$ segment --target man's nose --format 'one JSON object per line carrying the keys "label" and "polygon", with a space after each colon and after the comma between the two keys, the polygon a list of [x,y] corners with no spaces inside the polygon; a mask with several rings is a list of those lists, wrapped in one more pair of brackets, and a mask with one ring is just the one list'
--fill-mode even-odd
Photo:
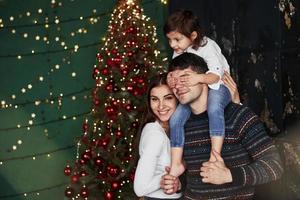
{"label": "man's nose", "polygon": [[180,80],[177,79],[174,85],[175,85],[175,88],[182,88],[183,86],[183,85]]}

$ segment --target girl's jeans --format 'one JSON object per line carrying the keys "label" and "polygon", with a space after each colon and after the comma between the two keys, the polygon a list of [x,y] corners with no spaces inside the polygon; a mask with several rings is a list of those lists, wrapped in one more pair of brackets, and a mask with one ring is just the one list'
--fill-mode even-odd
{"label": "girl's jeans", "polygon": [[[231,95],[227,87],[221,84],[219,90],[209,89],[208,96],[208,100],[207,111],[209,119],[209,128],[210,136],[220,136],[224,137],[225,133],[225,125],[224,110],[225,108],[231,100]],[[170,122],[171,147],[183,147],[184,143],[184,125],[190,116],[191,112],[189,105],[179,104],[176,109],[171,118],[169,124]]]}

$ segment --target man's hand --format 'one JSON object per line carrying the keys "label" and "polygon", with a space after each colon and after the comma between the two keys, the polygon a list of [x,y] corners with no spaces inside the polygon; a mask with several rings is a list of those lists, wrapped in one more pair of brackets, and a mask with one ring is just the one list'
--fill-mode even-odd
{"label": "man's hand", "polygon": [[209,183],[218,185],[232,182],[232,176],[230,170],[226,167],[224,162],[220,155],[217,153],[213,151],[212,154],[215,158],[216,161],[212,162],[205,162],[200,169],[200,175],[203,177],[202,180],[205,183]]}
{"label": "man's hand", "polygon": [[166,167],[166,172],[168,173],[161,177],[160,185],[163,190],[166,194],[172,194],[176,193],[179,188],[180,184],[179,180],[178,178],[173,176],[169,174],[170,170],[170,167]]}

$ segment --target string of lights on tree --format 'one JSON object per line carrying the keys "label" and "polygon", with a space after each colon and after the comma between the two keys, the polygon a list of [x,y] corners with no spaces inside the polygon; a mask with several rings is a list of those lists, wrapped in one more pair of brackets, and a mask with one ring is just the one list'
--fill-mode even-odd
{"label": "string of lights on tree", "polygon": [[145,106],[145,92],[147,88],[147,79],[154,74],[164,71],[166,64],[166,60],[157,48],[157,42],[156,27],[150,22],[150,18],[144,15],[138,0],[119,0],[116,7],[112,13],[107,32],[107,36],[102,47],[96,56],[98,64],[94,66],[93,74],[92,75],[95,80],[95,86],[92,95],[93,106],[92,113],[92,120],[87,120],[83,123],[82,128],[83,133],[77,144],[77,152],[75,166],[69,164],[65,167],[64,172],[66,176],[70,177],[70,184],[65,191],[65,196],[71,199],[83,198],[84,199],[103,199],[107,200],[118,199],[134,199],[132,184],[134,174],[135,158],[133,150],[134,141]]}

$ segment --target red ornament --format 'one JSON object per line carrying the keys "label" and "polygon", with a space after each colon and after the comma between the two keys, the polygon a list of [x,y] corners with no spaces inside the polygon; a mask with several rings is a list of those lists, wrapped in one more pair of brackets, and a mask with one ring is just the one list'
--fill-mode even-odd
{"label": "red ornament", "polygon": [[131,112],[133,110],[133,106],[131,104],[127,104],[126,103],[125,108],[128,112]]}
{"label": "red ornament", "polygon": [[87,172],[83,170],[83,171],[80,172],[80,176],[83,177],[87,176],[89,174]]}
{"label": "red ornament", "polygon": [[104,161],[102,157],[98,156],[94,159],[94,161],[96,166],[101,167],[103,165]]}
{"label": "red ornament", "polygon": [[82,143],[84,143],[86,145],[90,144],[89,143],[89,139],[85,133],[81,138]]}
{"label": "red ornament", "polygon": [[[98,87],[95,87],[92,92],[93,97],[96,98],[97,93],[99,89]],[[97,81],[98,81],[98,80],[97,79]]]}
{"label": "red ornament", "polygon": [[102,139],[98,139],[96,142],[96,145],[99,147],[106,148],[110,141],[110,139],[109,135],[105,135]]}
{"label": "red ornament", "polygon": [[135,27],[131,26],[126,30],[126,34],[127,33],[135,34],[137,31],[137,29]]}
{"label": "red ornament", "polygon": [[80,163],[78,164],[82,165],[86,164],[86,161],[82,159],[79,159],[79,160],[75,162]]}
{"label": "red ornament", "polygon": [[133,53],[134,52],[131,51],[127,52],[127,56],[130,57],[134,56],[133,55]]}
{"label": "red ornament", "polygon": [[85,151],[81,156],[81,160],[82,159],[86,161],[90,160],[92,156],[91,153],[91,151],[87,150],[86,149],[86,153]]}
{"label": "red ornament", "polygon": [[108,146],[109,142],[109,138],[105,139],[103,139],[100,144],[101,147],[106,148]]}
{"label": "red ornament", "polygon": [[79,176],[77,175],[73,175],[72,177],[71,175],[71,180],[73,183],[77,183],[79,179]]}
{"label": "red ornament", "polygon": [[115,177],[119,175],[119,171],[120,171],[118,167],[117,166],[109,165],[107,167],[108,174],[112,176],[113,177]]}
{"label": "red ornament", "polygon": [[121,56],[116,56],[114,59],[114,61],[117,62],[115,63],[119,65],[122,61],[122,60]]}
{"label": "red ornament", "polygon": [[123,68],[125,69],[121,69],[121,74],[124,76],[128,75],[129,71],[128,68]]}
{"label": "red ornament", "polygon": [[127,90],[128,92],[132,92],[134,88],[132,87],[134,86],[129,85],[128,87],[127,85]]}
{"label": "red ornament", "polygon": [[136,76],[132,78],[133,82],[135,83],[142,84],[143,86],[144,80],[145,78],[140,76]]}
{"label": "red ornament", "polygon": [[87,198],[89,196],[89,192],[88,188],[84,187],[80,190],[80,196],[83,198]]}
{"label": "red ornament", "polygon": [[113,100],[112,103],[115,107],[116,106],[118,105],[118,101],[117,100]]}
{"label": "red ornament", "polygon": [[116,181],[115,181],[111,183],[111,188],[114,190],[116,190],[120,188],[120,183]]}
{"label": "red ornament", "polygon": [[142,78],[137,79],[137,81],[139,84],[143,84],[144,82],[144,78],[140,77]]}
{"label": "red ornament", "polygon": [[112,92],[113,90],[113,85],[110,83],[109,83],[105,86],[105,90],[108,92]]}
{"label": "red ornament", "polygon": [[92,73],[93,79],[97,79],[96,78],[100,73],[100,72],[99,68],[94,68],[93,71],[93,75]]}
{"label": "red ornament", "polygon": [[65,196],[69,198],[73,197],[74,193],[74,189],[70,187],[67,187],[65,191]]}
{"label": "red ornament", "polygon": [[115,134],[118,139],[120,139],[123,135],[123,134],[119,129]]}
{"label": "red ornament", "polygon": [[113,106],[107,106],[106,109],[106,113],[109,115],[111,115],[115,113],[116,111],[115,107]]}
{"label": "red ornament", "polygon": [[119,56],[114,57],[116,58],[111,58],[107,59],[107,60],[106,64],[111,67],[119,67],[120,63],[122,62],[122,58]]}
{"label": "red ornament", "polygon": [[118,53],[117,49],[114,49],[110,52],[115,55]]}
{"label": "red ornament", "polygon": [[104,199],[106,200],[110,200],[114,199],[114,197],[113,192],[109,191],[106,191],[104,194]]}
{"label": "red ornament", "polygon": [[82,128],[83,132],[87,132],[88,128],[88,125],[85,121],[82,126]]}
{"label": "red ornament", "polygon": [[140,92],[139,92],[138,88],[135,88],[132,93],[134,96],[138,96]]}
{"label": "red ornament", "polygon": [[99,53],[97,53],[96,57],[98,61],[102,59],[102,55]]}
{"label": "red ornament", "polygon": [[64,174],[67,176],[69,176],[71,174],[72,168],[68,165],[67,165],[64,170]]}
{"label": "red ornament", "polygon": [[105,69],[102,69],[101,73],[106,76],[107,75],[109,74],[109,70],[107,68],[103,68]]}
{"label": "red ornament", "polygon": [[99,106],[100,104],[100,100],[98,98],[94,98],[93,101],[93,102],[95,106]]}
{"label": "red ornament", "polygon": [[106,64],[111,67],[115,67],[116,65],[115,61],[111,58],[109,60],[108,58]]}
{"label": "red ornament", "polygon": [[136,128],[140,125],[136,122],[134,122],[131,124],[132,128]]}

